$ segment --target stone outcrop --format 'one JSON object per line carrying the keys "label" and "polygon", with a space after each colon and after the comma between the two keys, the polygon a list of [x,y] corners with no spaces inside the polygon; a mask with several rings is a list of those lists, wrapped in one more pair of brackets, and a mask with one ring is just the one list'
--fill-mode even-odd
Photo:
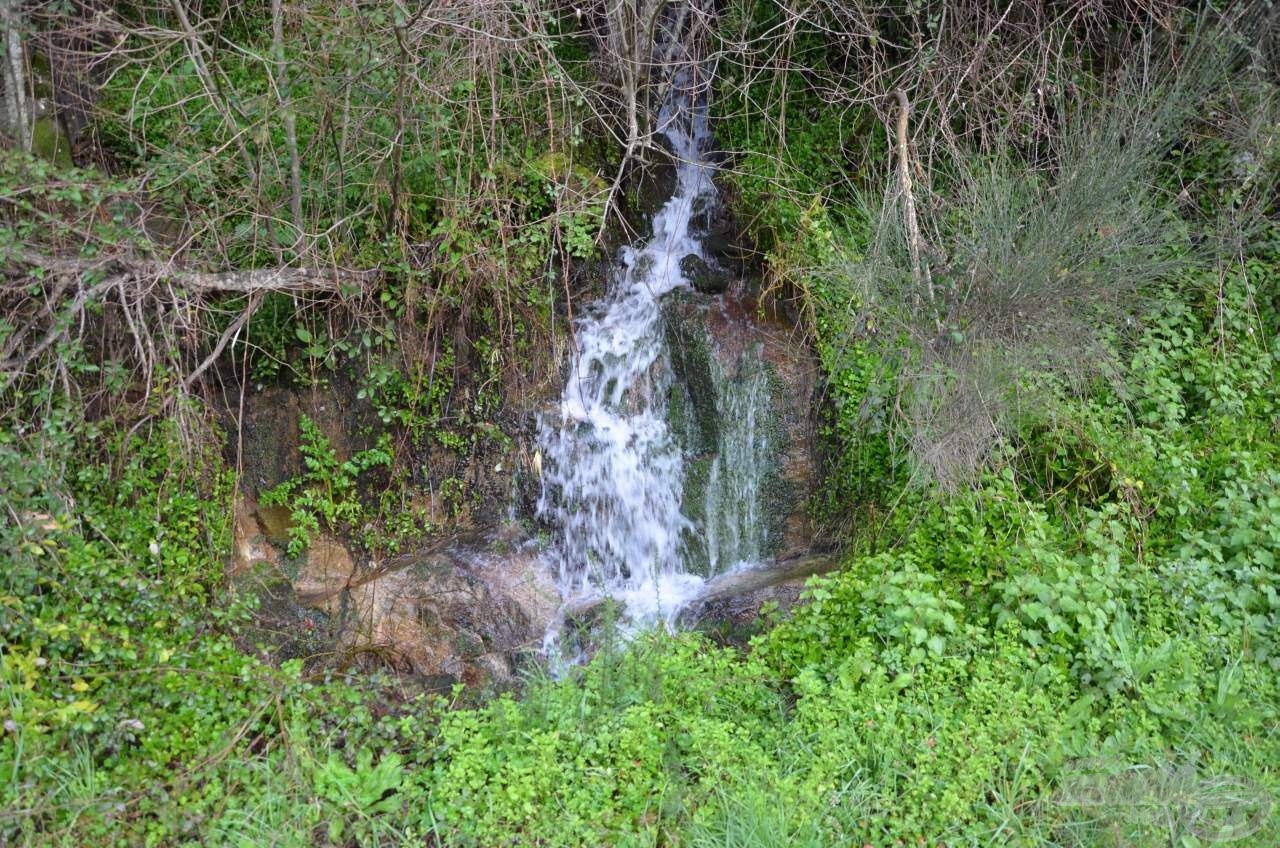
{"label": "stone outcrop", "polygon": [[328,656],[342,661],[381,665],[418,678],[432,688],[445,689],[454,683],[511,685],[520,664],[538,648],[561,603],[555,586],[533,545],[493,537],[443,545],[379,562],[363,560],[346,544],[329,534],[315,534],[306,551],[294,559],[283,555],[285,539],[263,523],[249,499],[237,509],[233,554],[229,569],[233,578],[257,592],[261,597],[256,630],[277,658]]}
{"label": "stone outcrop", "polygon": [[[538,493],[530,440],[490,440],[461,455],[432,444],[422,449],[412,500],[416,513],[435,533],[410,541],[421,550],[388,560],[375,559],[350,540],[328,532],[312,532],[308,547],[296,558],[287,555],[292,517],[287,507],[260,504],[264,492],[305,472],[299,420],[308,416],[342,461],[374,444],[383,425],[349,376],[336,374],[323,386],[272,386],[246,393],[243,405],[223,412],[228,433],[240,433],[227,444],[228,461],[242,467],[228,572],[233,581],[259,598],[254,624],[243,637],[247,647],[262,647],[273,659],[318,658],[327,663],[389,666],[438,687],[460,682],[508,684],[527,651],[538,646],[558,604],[554,586],[532,552],[515,540],[483,537],[469,528],[502,526],[512,503],[531,503]],[[443,547],[442,536],[469,533],[473,540]],[[458,482],[460,493],[445,499],[441,480]],[[518,407],[519,395],[512,395],[507,404],[512,415],[534,415]],[[379,485],[375,470],[369,482]],[[537,396],[526,401],[535,408]]]}
{"label": "stone outcrop", "polygon": [[[720,503],[719,511],[737,510],[737,522],[758,526],[760,537],[752,547],[739,544],[738,551],[761,561],[798,556],[808,551],[812,533],[806,507],[815,483],[813,427],[817,373],[813,357],[788,323],[756,316],[751,305],[727,296],[715,298],[680,289],[665,298],[663,310],[673,378],[669,409],[672,428],[687,458],[683,511],[696,525],[685,536],[690,559],[705,573],[721,571],[731,562],[715,562],[714,545],[726,546],[722,537],[735,528],[715,525],[716,499],[751,498],[752,503]],[[753,465],[751,482],[742,478],[744,465]],[[718,495],[710,489],[716,486],[726,489]]]}
{"label": "stone outcrop", "polygon": [[722,268],[718,267],[695,254],[689,254],[682,258],[680,265],[681,270],[685,277],[697,292],[710,295],[721,294],[727,291],[731,282],[729,273]]}
{"label": "stone outcrop", "polygon": [[442,552],[401,557],[349,587],[341,600],[344,625],[341,637],[344,646],[360,652],[376,652],[396,669],[443,682],[511,684],[521,662],[536,652],[561,600],[535,552],[521,548],[506,553],[480,552],[457,548]]}

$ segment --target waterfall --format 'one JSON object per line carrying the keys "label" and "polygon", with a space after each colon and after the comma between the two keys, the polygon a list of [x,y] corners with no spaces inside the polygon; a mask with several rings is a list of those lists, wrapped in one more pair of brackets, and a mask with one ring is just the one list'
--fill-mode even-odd
{"label": "waterfall", "polygon": [[703,583],[703,578],[687,572],[681,560],[681,534],[692,526],[681,510],[684,475],[682,454],[668,427],[666,404],[672,375],[663,341],[659,297],[688,283],[681,269],[681,259],[691,254],[704,258],[702,246],[690,223],[715,201],[705,100],[692,91],[693,74],[687,68],[675,74],[658,119],[658,132],[668,141],[676,161],[676,188],[654,219],[648,240],[624,249],[604,299],[591,307],[575,324],[576,349],[557,412],[540,420],[539,441],[543,459],[543,486],[537,513],[561,531],[554,549],[559,587],[564,598],[604,594],[623,600],[628,618],[638,623],[671,618]]}
{"label": "waterfall", "polygon": [[[730,378],[713,358],[716,410],[720,426],[716,453],[709,472],[703,507],[705,540],[709,576],[758,563],[764,555],[765,520],[760,513],[767,462],[770,455],[769,430],[760,419],[769,405],[767,375],[763,368],[744,368],[745,374],[736,379]],[[758,354],[753,363],[760,364]]]}

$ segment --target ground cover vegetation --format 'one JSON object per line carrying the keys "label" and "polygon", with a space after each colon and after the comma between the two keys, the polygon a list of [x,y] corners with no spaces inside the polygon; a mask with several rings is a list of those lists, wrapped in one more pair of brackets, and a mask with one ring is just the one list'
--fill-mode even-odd
{"label": "ground cover vegetation", "polygon": [[[791,309],[824,369],[827,484],[814,506],[845,564],[809,584],[801,607],[765,619],[746,645],[697,631],[603,642],[593,660],[558,680],[533,670],[520,692],[424,696],[390,675],[274,657],[254,641],[254,595],[223,580],[235,479],[212,408],[220,394],[280,382],[324,381],[349,368],[377,410],[385,439],[342,461],[319,433],[307,432],[308,474],[275,490],[299,531],[364,528],[371,548],[391,546],[411,444],[465,451],[494,432],[502,392],[555,375],[556,363],[540,360],[583,291],[575,278],[621,231],[626,173],[652,153],[649,47],[662,4],[118,4],[114,7],[6,3],[4,25],[27,45],[28,90],[56,103],[69,151],[18,131],[0,155],[0,550],[0,845],[1131,845],[1280,844],[1280,571],[1280,259],[1277,46],[1263,3],[1214,12],[1178,4],[734,3],[686,7],[707,62],[725,194],[756,251],[760,296]],[[70,93],[94,87],[77,133]],[[392,494],[360,487],[370,473]]]}

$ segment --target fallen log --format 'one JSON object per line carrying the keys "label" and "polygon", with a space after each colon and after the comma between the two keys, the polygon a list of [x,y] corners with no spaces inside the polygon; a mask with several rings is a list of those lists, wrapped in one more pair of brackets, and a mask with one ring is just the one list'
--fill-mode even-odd
{"label": "fallen log", "polygon": [[[702,604],[744,594],[790,581],[826,573],[838,567],[840,560],[836,554],[809,554],[715,576],[705,583],[701,590],[684,606],[683,610],[695,609]],[[569,599],[561,610],[565,622],[586,623],[609,602],[621,604],[620,600],[606,596],[590,596]]]}
{"label": "fallen log", "polygon": [[839,557],[834,554],[811,554],[753,568],[719,575],[708,581],[689,606],[739,595],[793,580],[830,572],[839,566]]}
{"label": "fallen log", "polygon": [[[141,319],[145,304],[159,315],[199,315],[199,309],[218,295],[248,295],[249,301],[240,314],[218,337],[211,352],[182,381],[186,390],[214,363],[245,325],[265,294],[336,295],[370,291],[383,274],[379,269],[345,269],[333,267],[282,267],[206,272],[185,268],[173,262],[149,260],[123,254],[86,257],[44,254],[20,248],[0,253],[0,296],[33,304],[16,322],[22,328],[0,346],[0,376],[23,371],[76,328],[83,328],[82,316],[91,305],[112,298]],[[155,350],[142,320],[129,321],[139,351]],[[31,295],[32,281],[43,281],[48,290],[42,299]]]}
{"label": "fallen log", "polygon": [[49,275],[58,276],[111,271],[104,281],[107,285],[162,281],[169,282],[194,292],[244,294],[274,292],[297,293],[340,293],[346,289],[366,289],[383,276],[380,269],[350,269],[334,267],[300,267],[286,266],[213,272],[196,271],[171,262],[140,259],[123,255],[87,258],[43,254],[30,250],[15,250],[0,259],[15,264],[21,269],[37,268]]}

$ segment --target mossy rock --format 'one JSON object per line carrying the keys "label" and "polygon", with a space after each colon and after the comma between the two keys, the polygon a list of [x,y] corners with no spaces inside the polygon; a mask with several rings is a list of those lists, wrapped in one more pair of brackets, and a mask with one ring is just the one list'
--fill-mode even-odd
{"label": "mossy rock", "polygon": [[35,119],[32,130],[32,153],[49,161],[59,167],[68,168],[73,166],[71,142],[58,121],[53,116],[43,116]]}
{"label": "mossy rock", "polygon": [[678,181],[675,157],[671,151],[667,140],[661,136],[656,136],[654,145],[647,151],[643,160],[639,158],[633,159],[624,180],[624,196],[628,221],[637,234],[651,231],[653,218],[675,193]]}
{"label": "mossy rock", "polygon": [[[795,459],[810,452],[810,431],[805,425],[811,404],[812,380],[802,377],[814,369],[810,352],[741,310],[726,308],[724,300],[681,289],[664,297],[662,310],[671,374],[667,408],[669,427],[684,456],[685,477],[681,508],[694,526],[682,533],[683,553],[687,570],[706,575],[739,559],[766,559],[785,552],[794,552],[807,524],[805,504],[810,465]],[[747,504],[739,502],[745,489],[754,493]],[[712,477],[719,461],[719,475]]]}
{"label": "mossy rock", "polygon": [[681,511],[694,526],[681,532],[684,564],[687,570],[704,577],[711,577],[710,558],[704,529],[707,518],[706,505],[706,496],[711,477],[711,472],[715,459],[714,455],[703,455],[688,461],[685,468],[684,488],[682,494]]}
{"label": "mossy rock", "polygon": [[697,454],[714,451],[719,439],[719,426],[712,358],[712,341],[707,330],[706,305],[698,302],[691,292],[676,290],[665,297],[662,306],[665,338],[669,352],[673,376],[672,409],[678,417],[672,423],[678,437],[683,436],[681,447],[688,453]]}
{"label": "mossy rock", "polygon": [[688,254],[681,259],[680,264],[681,271],[685,278],[695,290],[703,294],[715,295],[724,293],[729,287],[729,277],[724,271],[714,266],[701,257],[695,254]]}

